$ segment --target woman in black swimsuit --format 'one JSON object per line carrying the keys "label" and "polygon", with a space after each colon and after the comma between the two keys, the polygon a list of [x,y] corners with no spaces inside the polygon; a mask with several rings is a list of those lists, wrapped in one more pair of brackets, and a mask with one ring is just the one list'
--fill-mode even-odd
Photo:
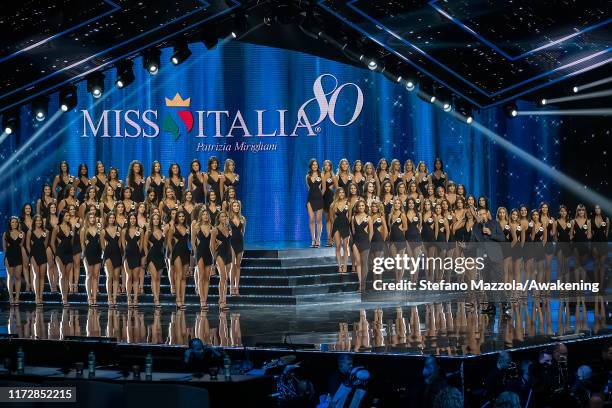
{"label": "woman in black swimsuit", "polygon": [[430,179],[435,189],[442,187],[446,192],[447,188],[448,178],[448,174],[444,171],[444,167],[443,163],[439,157],[434,160],[434,170],[431,174]]}
{"label": "woman in black swimsuit", "polygon": [[77,208],[73,205],[68,205],[68,212],[69,222],[74,232],[72,241],[73,251],[73,267],[69,279],[69,293],[73,294],[78,292],[79,279],[80,275],[81,259],[82,248],[80,238],[80,231],[82,223],[78,215]]}
{"label": "woman in black swimsuit", "polygon": [[190,166],[190,173],[188,177],[188,191],[192,191],[193,199],[194,203],[199,204],[205,202],[206,194],[206,188],[207,178],[206,174],[201,171],[201,165],[199,160],[193,159]]}
{"label": "woman in black swimsuit", "polygon": [[137,215],[133,212],[128,215],[128,224],[127,228],[121,231],[121,239],[123,248],[125,248],[125,255],[124,266],[127,277],[127,287],[126,291],[128,307],[134,307],[138,305],[139,285],[139,279],[141,263],[141,254],[143,246],[143,241],[144,233],[138,225]]}
{"label": "woman in black swimsuit", "polygon": [[151,277],[151,289],[154,299],[155,308],[160,308],[159,296],[160,292],[160,279],[162,271],[165,267],[164,251],[165,251],[164,245],[165,239],[161,223],[161,218],[158,212],[151,215],[149,227],[145,235],[145,241],[144,245],[146,253],[147,264],[147,268]]}
{"label": "woman in black swimsuit", "polygon": [[46,252],[47,244],[47,232],[44,228],[44,223],[42,217],[38,214],[33,217],[33,227],[27,233],[26,238],[27,248],[31,258],[31,263],[33,271],[33,285],[35,296],[35,302],[37,306],[41,306],[47,265],[47,256]]}
{"label": "woman in black swimsuit", "polygon": [[119,174],[118,169],[111,167],[108,174],[107,179],[107,184],[113,191],[114,199],[118,201],[122,199],[122,195],[123,183],[119,178]]}
{"label": "woman in black swimsuit", "polygon": [[69,221],[69,215],[67,211],[62,211],[59,216],[59,224],[54,228],[51,239],[51,246],[54,253],[59,275],[60,290],[62,298],[62,302],[64,306],[68,306],[69,279],[73,265],[73,247],[74,231]]}
{"label": "woman in black swimsuit", "polygon": [[323,197],[325,192],[325,183],[323,183],[322,177],[317,160],[313,158],[309,161],[308,171],[305,179],[308,193],[307,198],[307,207],[309,218],[309,225],[311,236],[311,247],[314,248],[319,247],[320,243],[320,238],[322,231],[322,212],[324,205]]}
{"label": "woman in black swimsuit", "polygon": [[234,160],[227,158],[224,163],[223,173],[224,179],[224,187],[226,191],[230,186],[237,190],[239,182],[239,175],[235,172],[236,166]]}
{"label": "woman in black swimsuit", "polygon": [[366,286],[366,282],[368,271],[368,257],[370,249],[370,244],[373,233],[373,225],[372,220],[368,215],[366,211],[367,207],[364,199],[360,197],[353,207],[353,216],[351,222],[351,227],[353,238],[352,257],[359,281],[359,290],[361,293],[365,292]]}
{"label": "woman in black swimsuit", "polygon": [[210,214],[202,206],[198,206],[195,211],[198,217],[192,225],[192,247],[195,248],[195,255],[197,266],[197,270],[195,282],[197,286],[200,299],[200,304],[201,310],[208,310],[207,300],[209,287],[210,277],[213,273],[214,263],[211,250],[211,236],[213,228],[210,221]]}
{"label": "woman in black swimsuit", "polygon": [[[348,271],[347,267],[348,263],[349,243],[350,234],[349,211],[348,201],[346,197],[346,192],[344,188],[338,188],[335,194],[335,198],[330,208],[330,212],[332,216],[332,236],[334,237],[335,245],[335,251],[338,267],[338,272],[343,273]],[[343,252],[341,257],[341,251]]]}
{"label": "woman in black swimsuit", "polygon": [[96,189],[96,195],[98,202],[103,196],[103,192],[105,187],[107,183],[107,177],[105,172],[105,168],[104,164],[99,160],[96,164],[96,174],[92,177],[91,181],[91,185],[93,185]]}
{"label": "woman in black swimsuit", "polygon": [[232,266],[231,231],[229,217],[225,212],[221,212],[217,218],[216,225],[211,234],[211,251],[214,255],[216,264],[219,271],[219,306],[220,310],[227,310],[226,298],[228,278],[231,272]]}
{"label": "woman in black swimsuit", "polygon": [[582,204],[578,204],[575,215],[575,217],[572,221],[571,237],[574,249],[574,261],[575,263],[574,270],[576,282],[586,279],[586,273],[585,266],[588,260],[589,250],[589,242],[592,237],[592,225],[591,220],[588,219],[585,206]]}
{"label": "woman in black swimsuit", "polygon": [[126,186],[132,189],[132,198],[135,202],[139,203],[145,201],[145,180],[142,162],[135,160],[130,163],[128,172],[128,176],[126,180]]}
{"label": "woman in black swimsuit", "polygon": [[608,253],[609,223],[609,219],[602,211],[601,206],[595,205],[592,217],[592,246],[594,281],[600,283],[600,287],[603,287],[605,278],[606,268],[606,260]]}
{"label": "woman in black swimsuit", "polygon": [[370,203],[370,216],[372,224],[372,234],[370,250],[370,259],[383,256],[385,248],[385,244],[387,237],[387,233],[386,220],[384,214],[384,209],[380,201]]}
{"label": "woman in black swimsuit", "polygon": [[49,237],[47,241],[47,275],[51,293],[57,293],[59,284],[59,278],[57,268],[55,261],[55,255],[51,246],[51,240],[50,238],[54,229],[59,223],[59,219],[57,215],[57,206],[55,202],[51,202],[47,209],[47,216],[44,220],[45,228]]}
{"label": "woman in black swimsuit", "polygon": [[568,282],[570,277],[570,264],[572,252],[570,241],[571,222],[568,209],[564,204],[559,207],[558,217],[555,223],[555,229],[557,233],[557,242],[556,247],[558,278],[564,282]]}
{"label": "woman in black swimsuit", "polygon": [[52,190],[50,184],[44,184],[41,190],[41,194],[40,198],[36,201],[36,213],[40,215],[45,220],[48,216],[49,211],[48,210],[50,204],[57,202],[52,195]]}
{"label": "woman in black swimsuit", "polygon": [[97,306],[97,298],[102,255],[102,248],[100,238],[102,225],[98,222],[95,211],[90,211],[85,216],[85,221],[80,233],[81,248],[84,248],[84,261],[86,273],[86,279],[85,283],[88,302],[88,306]]}
{"label": "woman in black swimsuit", "polygon": [[190,253],[188,245],[190,238],[190,228],[186,223],[186,216],[183,210],[179,210],[176,215],[175,222],[169,226],[167,240],[167,245],[171,252],[171,263],[173,267],[173,275],[176,300],[176,304],[179,309],[185,309],[184,303],[185,295],[186,277],[188,272],[190,257]]}
{"label": "woman in black swimsuit", "polygon": [[77,176],[74,182],[74,184],[77,189],[77,197],[79,201],[84,201],[86,196],[86,191],[91,185],[88,175],[88,168],[86,164],[82,163],[78,166]]}
{"label": "woman in black swimsuit", "polygon": [[87,214],[91,211],[95,211],[96,217],[100,217],[100,204],[96,197],[96,190],[95,186],[89,186],[85,194],[84,200],[79,208],[79,216],[81,219],[85,219]]}
{"label": "woman in black swimsuit", "polygon": [[[30,266],[30,254],[27,245],[28,240],[24,239],[22,242],[22,273],[25,284],[26,285],[25,292],[32,292],[33,275]],[[31,203],[26,203],[22,206],[20,220],[20,227],[25,239],[27,234],[33,226],[33,209]]]}
{"label": "woman in black swimsuit", "polygon": [[230,203],[230,210],[229,214],[231,231],[231,244],[233,256],[232,267],[230,278],[230,295],[239,296],[240,267],[244,251],[244,239],[246,224],[246,220],[241,211],[242,207],[240,200],[235,200]]}
{"label": "woman in black swimsuit", "polygon": [[186,185],[184,177],[181,175],[181,171],[180,166],[176,163],[172,163],[169,168],[168,172],[168,176],[166,179],[166,187],[170,187],[174,190],[174,194],[177,200],[180,201],[182,200]]}
{"label": "woman in black swimsuit", "polygon": [[62,161],[59,166],[59,173],[55,177],[52,186],[52,191],[58,201],[65,197],[65,189],[68,185],[73,183],[74,179],[69,173],[69,166],[66,161]]}
{"label": "woman in black swimsuit", "polygon": [[155,192],[156,198],[158,204],[164,196],[165,184],[165,180],[161,172],[161,165],[159,161],[155,160],[152,164],[151,168],[151,172],[150,176],[146,180],[146,189],[148,192],[152,188]]}
{"label": "woman in black swimsuit", "polygon": [[[399,198],[395,197],[392,202],[393,207],[387,219],[389,227],[389,255],[394,258],[398,255],[403,258],[406,246],[405,232],[407,228],[407,221],[406,216],[403,210],[402,203]],[[395,272],[395,281],[399,283],[402,280],[404,271],[403,268],[397,268]]]}
{"label": "woman in black swimsuit", "polygon": [[106,218],[105,228],[102,230],[100,239],[102,244],[103,258],[106,274],[106,284],[109,307],[116,308],[116,301],[119,288],[119,281],[122,262],[121,244],[120,239],[121,231],[116,222],[116,218],[115,213],[111,211]]}
{"label": "woman in black swimsuit", "polygon": [[223,174],[219,170],[219,161],[215,156],[211,156],[208,161],[207,166],[207,176],[206,181],[210,186],[210,190],[215,192],[216,203],[220,205],[223,201],[224,193],[223,189],[221,189],[225,179]]}
{"label": "woman in black swimsuit", "polygon": [[330,208],[333,201],[334,195],[334,182],[333,165],[330,160],[325,160],[323,163],[322,179],[324,180],[325,186],[325,191],[323,194],[323,213],[325,220],[326,233],[328,237],[326,246],[331,248],[332,244],[333,237],[331,233],[332,226],[330,212]]}
{"label": "woman in black swimsuit", "polygon": [[21,278],[23,263],[21,247],[24,237],[19,227],[19,219],[13,216],[9,220],[7,229],[3,235],[3,249],[5,256],[5,265],[7,272],[7,281],[9,300],[10,305],[18,305],[20,296],[21,286]]}

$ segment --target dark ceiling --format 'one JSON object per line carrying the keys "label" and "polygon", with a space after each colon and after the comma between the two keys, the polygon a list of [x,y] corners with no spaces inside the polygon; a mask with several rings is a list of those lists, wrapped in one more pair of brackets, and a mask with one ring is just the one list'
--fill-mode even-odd
{"label": "dark ceiling", "polygon": [[363,61],[376,59],[378,68],[393,76],[411,77],[434,80],[434,86],[481,109],[522,98],[536,100],[543,95],[565,94],[577,83],[585,83],[611,75],[612,47],[611,2],[603,0],[564,1],[424,0],[296,0],[292,1],[180,0],[52,0],[11,2],[2,6],[0,24],[0,111],[16,107],[39,95],[48,94],[64,85],[78,81],[97,70],[111,69],[117,61],[134,57],[152,47],[169,47],[180,37],[191,42],[226,36],[232,29],[240,32],[239,40],[292,49],[363,66]]}

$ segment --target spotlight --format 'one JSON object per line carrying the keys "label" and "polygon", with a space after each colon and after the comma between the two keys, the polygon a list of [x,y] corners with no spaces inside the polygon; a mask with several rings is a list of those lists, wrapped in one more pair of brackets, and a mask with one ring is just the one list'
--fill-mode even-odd
{"label": "spotlight", "polygon": [[548,100],[544,98],[542,99],[541,99],[540,103],[542,106],[546,105],[548,101],[546,101]]}
{"label": "spotlight", "polygon": [[190,57],[192,53],[189,48],[187,42],[183,40],[179,40],[175,45],[173,54],[171,58],[172,64],[176,65],[180,64]]}
{"label": "spotlight", "polygon": [[572,90],[574,93],[578,93],[579,89],[578,86],[574,86],[572,89]]}
{"label": "spotlight", "polygon": [[436,90],[435,93],[436,96],[440,102],[442,108],[444,112],[450,112],[452,109],[452,95],[450,91],[443,87]]}
{"label": "spotlight", "polygon": [[36,120],[40,122],[45,120],[47,116],[48,112],[48,108],[49,98],[44,96],[36,98],[32,102],[32,111]]}
{"label": "spotlight", "polygon": [[367,64],[368,68],[373,71],[374,70],[376,70],[378,66],[376,61],[374,59],[370,59]]}
{"label": "spotlight", "polygon": [[104,80],[105,76],[100,72],[94,72],[87,77],[87,91],[92,94],[93,98],[100,98],[104,91]]}
{"label": "spotlight", "polygon": [[208,50],[215,48],[218,42],[218,37],[215,26],[211,27],[207,26],[203,30],[200,35],[200,40]]}
{"label": "spotlight", "polygon": [[436,97],[434,91],[433,82],[428,78],[423,78],[419,84],[419,88],[418,97],[427,102],[432,104],[436,101]]}
{"label": "spotlight", "polygon": [[518,109],[516,104],[515,103],[511,103],[504,106],[504,110],[507,116],[511,118],[513,118],[517,116],[518,114]]}
{"label": "spotlight", "polygon": [[117,78],[115,83],[118,88],[123,88],[131,84],[135,80],[135,76],[133,70],[133,62],[130,60],[124,60],[116,63],[117,74]]}
{"label": "spotlight", "polygon": [[466,123],[471,125],[473,121],[473,117],[472,113],[473,109],[471,105],[465,101],[463,100],[458,100],[455,105],[455,109],[460,115],[460,116],[464,118]]}
{"label": "spotlight", "polygon": [[4,112],[2,120],[2,128],[4,132],[8,135],[14,133],[17,129],[19,125],[19,110],[12,110]]}
{"label": "spotlight", "polygon": [[410,79],[406,81],[406,89],[411,92],[415,90],[416,86],[416,84],[412,79],[411,81]]}
{"label": "spotlight", "polygon": [[71,84],[59,90],[59,102],[60,108],[63,112],[67,112],[75,108],[77,103],[77,90],[76,86]]}
{"label": "spotlight", "polygon": [[143,67],[152,75],[156,75],[160,69],[161,61],[160,62],[161,51],[155,48],[146,50],[143,54]]}
{"label": "spotlight", "polygon": [[[230,32],[231,37],[235,39],[247,32],[249,28],[249,24],[246,16],[243,10],[239,10],[234,16],[233,20],[230,26],[231,27]],[[271,23],[272,19],[268,17],[268,23]],[[264,17],[264,24],[266,20]]]}

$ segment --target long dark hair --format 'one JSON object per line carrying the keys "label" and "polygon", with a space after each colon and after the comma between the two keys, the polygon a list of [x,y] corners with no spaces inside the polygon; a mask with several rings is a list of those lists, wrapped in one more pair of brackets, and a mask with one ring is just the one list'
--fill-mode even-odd
{"label": "long dark hair", "polygon": [[161,164],[158,160],[154,160],[152,163],[151,167],[150,176],[153,176],[155,173],[155,165],[158,164],[159,164],[159,173],[161,177],[163,177],[162,173],[162,169]]}
{"label": "long dark hair", "polygon": [[25,219],[25,210],[26,206],[30,206],[31,212],[30,217],[33,218],[34,214],[33,205],[32,207],[31,203],[24,203],[21,210],[21,214],[20,221],[24,221]]}
{"label": "long dark hair", "polygon": [[199,160],[197,159],[193,159],[190,164],[190,173],[193,173],[191,174],[196,175],[196,173],[193,169],[193,164],[196,163],[197,163],[200,170],[201,172],[201,164]]}
{"label": "long dark hair", "polygon": [[179,164],[175,162],[171,164],[168,169],[168,177],[171,178],[172,178],[173,174],[172,173],[172,169],[176,164],[178,171],[177,177],[180,178],[178,179],[182,178],[181,173],[181,169]]}
{"label": "long dark hair", "polygon": [[440,163],[440,170],[443,174],[444,172],[444,166],[443,162],[440,158],[436,158],[434,161],[433,167],[433,171],[436,171],[436,164],[439,163]]}
{"label": "long dark hair", "polygon": [[63,160],[62,160],[59,165],[59,170],[58,174],[59,174],[61,178],[64,174],[62,172],[62,167],[65,163],[66,167],[66,171],[65,175],[69,175],[70,171],[69,170],[69,165],[67,161]]}
{"label": "long dark hair", "polygon": [[[314,158],[312,158],[309,160],[308,169],[308,176],[312,176],[313,172],[312,167],[315,162],[316,162],[318,166],[318,160]],[[321,174],[321,172],[320,168],[316,171],[320,174]]]}
{"label": "long dark hair", "polygon": [[137,160],[133,160],[130,164],[129,166],[127,183],[126,184],[131,187],[135,187],[134,181],[135,179],[134,165],[138,164],[140,169],[140,173],[139,173],[142,178],[144,178],[143,170],[143,166],[141,162]]}
{"label": "long dark hair", "polygon": [[207,172],[210,173],[212,169],[212,163],[215,162],[217,163],[217,167],[216,171],[220,174],[219,161],[216,157],[217,156],[211,156],[208,161],[207,164]]}
{"label": "long dark hair", "polygon": [[79,180],[82,176],[81,171],[83,169],[85,169],[85,175],[84,173],[85,178],[89,178],[88,173],[88,167],[85,163],[81,163],[78,167],[77,177]]}

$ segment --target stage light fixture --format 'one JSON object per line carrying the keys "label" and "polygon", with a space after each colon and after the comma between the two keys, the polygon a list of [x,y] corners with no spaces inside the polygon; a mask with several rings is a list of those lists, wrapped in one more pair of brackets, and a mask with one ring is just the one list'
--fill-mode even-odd
{"label": "stage light fixture", "polygon": [[462,100],[458,100],[455,104],[455,110],[459,117],[464,119],[466,123],[471,125],[473,122],[473,113],[472,115],[473,108],[469,103],[461,99]]}
{"label": "stage light fixture", "polygon": [[64,87],[59,91],[59,102],[60,108],[62,112],[67,112],[75,108],[77,103],[77,89],[75,85],[71,84]]}
{"label": "stage light fixture", "polygon": [[175,44],[173,54],[171,57],[172,64],[176,65],[180,64],[190,57],[192,53],[186,41],[180,40]]}
{"label": "stage light fixture", "polygon": [[[235,39],[248,31],[249,26],[247,18],[243,10],[239,10],[234,16],[232,22],[230,26],[230,36]],[[269,25],[273,19],[269,17],[264,18],[264,23],[268,22]]]}
{"label": "stage light fixture", "polygon": [[48,114],[48,110],[49,98],[45,96],[35,98],[32,102],[32,112],[34,116],[37,121],[41,122],[45,120]]}
{"label": "stage light fixture", "polygon": [[444,87],[442,87],[435,90],[434,93],[438,101],[444,112],[449,112],[453,109],[452,98],[452,93]]}
{"label": "stage light fixture", "polygon": [[578,93],[579,91],[579,90],[578,86],[574,86],[572,89],[574,93]]}
{"label": "stage light fixture", "polygon": [[94,72],[87,77],[87,91],[95,98],[100,98],[104,91],[104,79],[105,77],[103,73],[99,72]]}
{"label": "stage light fixture", "polygon": [[210,27],[206,26],[202,31],[200,35],[200,40],[208,50],[215,48],[218,43],[218,35],[215,27]]}
{"label": "stage light fixture", "polygon": [[548,100],[545,98],[544,98],[542,99],[541,99],[540,103],[543,107],[544,106],[548,103]]}
{"label": "stage light fixture", "polygon": [[419,90],[417,96],[421,99],[427,102],[432,104],[436,101],[436,97],[434,93],[434,88],[432,79],[427,78],[423,78],[420,82],[419,86]]}
{"label": "stage light fixture", "polygon": [[588,83],[581,85],[574,86],[572,89],[573,93],[577,93],[587,89],[599,86],[607,83],[612,82],[612,76],[610,77],[604,78]]}
{"label": "stage light fixture", "polygon": [[416,82],[410,79],[409,78],[406,82],[406,86],[405,86],[407,90],[411,92],[415,90],[416,86]]}
{"label": "stage light fixture", "polygon": [[375,59],[370,59],[367,64],[368,68],[373,71],[377,69],[378,65]]}
{"label": "stage light fixture", "polygon": [[19,123],[19,110],[12,110],[4,112],[2,119],[2,128],[4,132],[8,135],[13,134],[17,130]]}
{"label": "stage light fixture", "polygon": [[508,117],[513,118],[517,116],[518,114],[518,108],[516,104],[515,103],[511,103],[504,106],[504,110],[506,114]]}
{"label": "stage light fixture", "polygon": [[117,78],[115,82],[116,86],[121,89],[129,85],[134,82],[135,76],[133,70],[133,62],[130,60],[125,60],[116,64],[117,74]]}
{"label": "stage light fixture", "polygon": [[143,67],[152,75],[156,75],[159,71],[161,65],[161,61],[160,59],[161,55],[161,51],[155,48],[146,50],[143,54]]}

